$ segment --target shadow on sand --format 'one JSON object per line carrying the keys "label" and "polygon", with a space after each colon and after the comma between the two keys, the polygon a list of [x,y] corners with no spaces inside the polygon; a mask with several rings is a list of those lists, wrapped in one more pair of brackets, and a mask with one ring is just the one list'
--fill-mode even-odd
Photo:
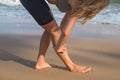
{"label": "shadow on sand", "polygon": [[[0,49],[0,60],[5,61],[13,61],[23,65],[31,68],[34,69],[34,66],[36,62],[34,61],[33,61],[26,59],[22,58],[19,56],[17,56],[13,54],[2,49]],[[66,70],[67,70],[65,67],[59,66],[52,64],[54,65],[53,68],[61,69]]]}
{"label": "shadow on sand", "polygon": [[13,61],[21,64],[29,67],[34,68],[35,62],[30,60],[25,59],[18,56],[14,55],[13,54],[1,49],[0,50],[0,60],[7,61]]}

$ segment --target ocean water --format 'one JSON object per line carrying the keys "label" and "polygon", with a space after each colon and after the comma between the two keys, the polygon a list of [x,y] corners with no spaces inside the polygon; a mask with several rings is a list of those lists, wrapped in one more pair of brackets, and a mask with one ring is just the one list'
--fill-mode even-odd
{"label": "ocean water", "polygon": [[[29,35],[41,35],[44,30],[41,28],[39,26],[31,16],[21,4],[19,1],[20,0],[0,0],[0,35],[3,34],[12,34]],[[105,38],[120,39],[120,0],[112,0],[109,6],[108,6],[101,12],[95,17],[90,21],[88,23],[92,24],[90,25],[92,26],[80,27],[79,26],[78,20],[77,24],[78,27],[76,27],[74,28],[72,34],[73,36],[84,37]],[[64,13],[61,13],[56,7],[56,6],[49,4],[52,11],[54,15],[56,20],[60,23],[64,15]],[[102,27],[98,27],[100,26],[98,25],[102,25]],[[22,23],[23,25],[20,24]],[[108,26],[103,26],[106,25]],[[98,26],[96,26],[97,24]]]}
{"label": "ocean water", "polygon": [[[24,19],[27,23],[28,20],[28,23],[30,19],[31,21],[31,17],[23,7],[20,3],[19,0],[0,0],[0,19],[5,19],[7,20],[2,20],[2,22],[9,22],[9,21],[13,22],[11,21],[15,22],[13,21],[19,22],[19,20],[23,21]],[[94,18],[89,22],[107,23],[111,23],[118,24],[120,23],[120,3],[117,2],[120,2],[120,0],[113,0],[111,0],[115,2],[116,1],[116,3],[111,2],[111,4],[107,7]],[[64,15],[64,13],[59,12],[59,11],[55,6],[51,5],[50,4],[51,9],[53,12],[55,17],[58,18],[62,19]]]}

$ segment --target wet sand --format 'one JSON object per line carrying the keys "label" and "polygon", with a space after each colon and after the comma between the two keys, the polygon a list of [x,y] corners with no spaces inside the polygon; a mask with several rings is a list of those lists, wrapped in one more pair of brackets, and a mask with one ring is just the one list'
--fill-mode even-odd
{"label": "wet sand", "polygon": [[[52,47],[52,45],[50,45],[46,55],[46,59],[50,64],[54,64],[58,66],[57,68],[48,68],[41,70],[36,70],[35,71],[34,66],[38,53],[38,51],[40,35],[38,35],[39,32],[34,34],[33,36],[31,32],[29,35],[27,34],[23,31],[24,34],[15,34],[10,32],[5,34],[5,32],[0,34],[0,80],[120,80],[120,75],[119,77],[120,71],[120,39],[108,38],[103,38],[99,37],[99,35],[96,37],[86,37],[88,36],[82,37],[76,35],[76,37],[71,36],[67,43],[69,54],[72,60],[77,64],[90,66],[92,67],[92,71],[86,74],[76,73],[74,73],[67,71],[65,66],[61,60],[59,58],[54,51]],[[23,27],[26,25],[22,25]],[[14,32],[17,33],[17,32],[18,31]],[[6,26],[1,26],[4,27]]]}

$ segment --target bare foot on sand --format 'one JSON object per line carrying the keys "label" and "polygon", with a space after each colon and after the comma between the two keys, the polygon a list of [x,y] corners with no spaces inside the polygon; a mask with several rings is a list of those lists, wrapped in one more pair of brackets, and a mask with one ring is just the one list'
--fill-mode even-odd
{"label": "bare foot on sand", "polygon": [[83,66],[76,65],[74,64],[72,68],[70,70],[71,72],[75,72],[86,73],[91,71],[91,67]]}
{"label": "bare foot on sand", "polygon": [[45,68],[51,68],[53,66],[49,64],[45,62],[46,63],[39,64],[41,63],[36,63],[35,68],[35,69],[39,70]]}
{"label": "bare foot on sand", "polygon": [[[75,65],[72,65],[70,69],[69,70],[69,71],[74,72],[86,73],[91,71],[91,67],[81,66],[77,65],[73,64]],[[57,66],[46,63],[38,64],[38,62],[35,66],[35,69],[38,70],[46,68],[58,67]]]}

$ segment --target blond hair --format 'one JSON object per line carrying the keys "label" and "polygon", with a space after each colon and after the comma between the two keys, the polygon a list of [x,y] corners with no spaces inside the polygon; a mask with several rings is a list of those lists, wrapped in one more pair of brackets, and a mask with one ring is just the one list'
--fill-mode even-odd
{"label": "blond hair", "polygon": [[78,1],[82,1],[80,5],[75,7],[75,8],[70,11],[71,16],[81,18],[82,19],[80,23],[83,24],[84,24],[88,21],[92,19],[94,17],[102,10],[109,4],[109,0],[80,0]]}

